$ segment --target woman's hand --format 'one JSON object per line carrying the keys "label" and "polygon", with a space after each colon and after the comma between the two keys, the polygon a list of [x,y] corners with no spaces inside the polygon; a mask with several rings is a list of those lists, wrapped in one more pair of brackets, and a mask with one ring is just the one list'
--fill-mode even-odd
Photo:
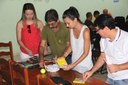
{"label": "woman's hand", "polygon": [[29,56],[34,56],[31,50],[28,49],[27,52]]}
{"label": "woman's hand", "polygon": [[75,66],[72,64],[68,65],[66,65],[61,68],[64,70],[69,70],[73,68]]}

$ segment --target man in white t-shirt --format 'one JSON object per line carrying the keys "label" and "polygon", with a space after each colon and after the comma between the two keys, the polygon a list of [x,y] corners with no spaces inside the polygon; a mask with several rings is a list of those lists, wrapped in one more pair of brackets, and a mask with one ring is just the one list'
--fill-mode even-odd
{"label": "man in white t-shirt", "polygon": [[107,64],[108,76],[107,80],[105,81],[111,85],[128,85],[128,46],[127,48],[128,44],[128,33],[122,30],[117,27],[115,27],[115,25],[114,21],[112,17],[108,15],[103,14],[101,15],[97,18],[95,23],[96,27],[96,30],[98,34],[102,37],[100,42],[101,52],[101,53],[96,63],[90,71],[86,72],[83,74],[83,78],[86,80],[95,72],[105,63]]}

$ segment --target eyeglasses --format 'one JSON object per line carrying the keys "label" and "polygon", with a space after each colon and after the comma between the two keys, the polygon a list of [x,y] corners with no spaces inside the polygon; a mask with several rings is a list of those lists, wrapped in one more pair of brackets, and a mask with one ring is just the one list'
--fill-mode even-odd
{"label": "eyeglasses", "polygon": [[28,30],[28,33],[31,33],[31,26],[29,25],[27,26]]}

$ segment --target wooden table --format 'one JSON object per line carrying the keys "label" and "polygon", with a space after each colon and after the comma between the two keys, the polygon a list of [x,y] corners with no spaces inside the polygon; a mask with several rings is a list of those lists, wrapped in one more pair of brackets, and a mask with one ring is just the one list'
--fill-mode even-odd
{"label": "wooden table", "polygon": [[28,69],[29,82],[29,85],[37,85],[37,78],[36,77],[39,73],[40,75],[40,68],[30,68],[32,69]]}
{"label": "wooden table", "polygon": [[2,76],[0,74],[0,85],[2,85]]}
{"label": "wooden table", "polygon": [[38,80],[41,82],[42,80],[42,84],[41,85],[44,83],[51,82],[50,79],[51,81],[50,77],[61,77],[65,80],[70,82],[71,83],[73,84],[71,85],[108,85],[108,84],[100,80],[94,79],[96,78],[91,78],[86,81],[85,84],[74,84],[73,81],[75,78],[82,78],[82,75],[77,72],[72,70],[68,71],[63,71],[62,69],[57,72],[52,73],[48,72],[44,75],[39,74],[38,76]]}
{"label": "wooden table", "polygon": [[[25,82],[25,85],[37,85],[37,77],[36,76],[41,73],[40,72],[41,67],[40,69],[39,66],[31,68],[28,68],[23,66],[15,61],[11,61],[10,65],[9,65],[11,69],[12,76],[11,77],[13,82],[11,82],[15,85],[23,85]],[[48,62],[48,64],[51,64],[51,62]]]}
{"label": "wooden table", "polygon": [[10,65],[12,75],[11,79],[12,77],[13,85],[37,85],[37,81],[36,77],[39,73],[40,75],[40,68],[39,67],[29,68],[23,67],[23,66],[19,64],[14,61],[12,61]]}
{"label": "wooden table", "polygon": [[[45,85],[44,83],[46,83],[50,81],[53,83],[53,81],[51,81],[50,77],[61,77],[65,80],[70,82],[71,84],[72,82],[72,85],[81,85],[79,84],[73,84],[73,81],[75,78],[82,78],[82,75],[81,74],[77,72],[72,70],[68,71],[65,71],[61,69],[59,71],[55,72],[46,72],[45,76],[44,74],[42,78],[42,76],[40,72],[40,68],[38,67],[34,68],[32,68],[28,69],[30,68],[27,69],[28,79],[29,84],[27,85],[37,85],[37,75],[40,80],[41,81],[42,81],[44,82],[40,85]],[[104,82],[100,80],[98,80],[94,78],[91,78],[87,80],[85,84],[81,84],[84,85],[109,85]],[[47,85],[51,85],[52,84],[47,84]],[[24,67],[23,69],[25,69]],[[46,81],[43,81],[44,80]]]}

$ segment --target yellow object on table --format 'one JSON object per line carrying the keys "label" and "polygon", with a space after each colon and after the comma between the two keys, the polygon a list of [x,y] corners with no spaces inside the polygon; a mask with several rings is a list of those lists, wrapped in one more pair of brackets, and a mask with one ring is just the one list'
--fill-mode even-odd
{"label": "yellow object on table", "polygon": [[73,81],[73,83],[80,84],[85,84],[85,81],[81,78],[75,78]]}
{"label": "yellow object on table", "polygon": [[46,72],[47,71],[43,68],[40,70],[41,74],[45,74]]}
{"label": "yellow object on table", "polygon": [[62,67],[63,69],[63,66],[67,65],[67,63],[64,57],[60,57],[57,59],[57,63],[61,69]]}

